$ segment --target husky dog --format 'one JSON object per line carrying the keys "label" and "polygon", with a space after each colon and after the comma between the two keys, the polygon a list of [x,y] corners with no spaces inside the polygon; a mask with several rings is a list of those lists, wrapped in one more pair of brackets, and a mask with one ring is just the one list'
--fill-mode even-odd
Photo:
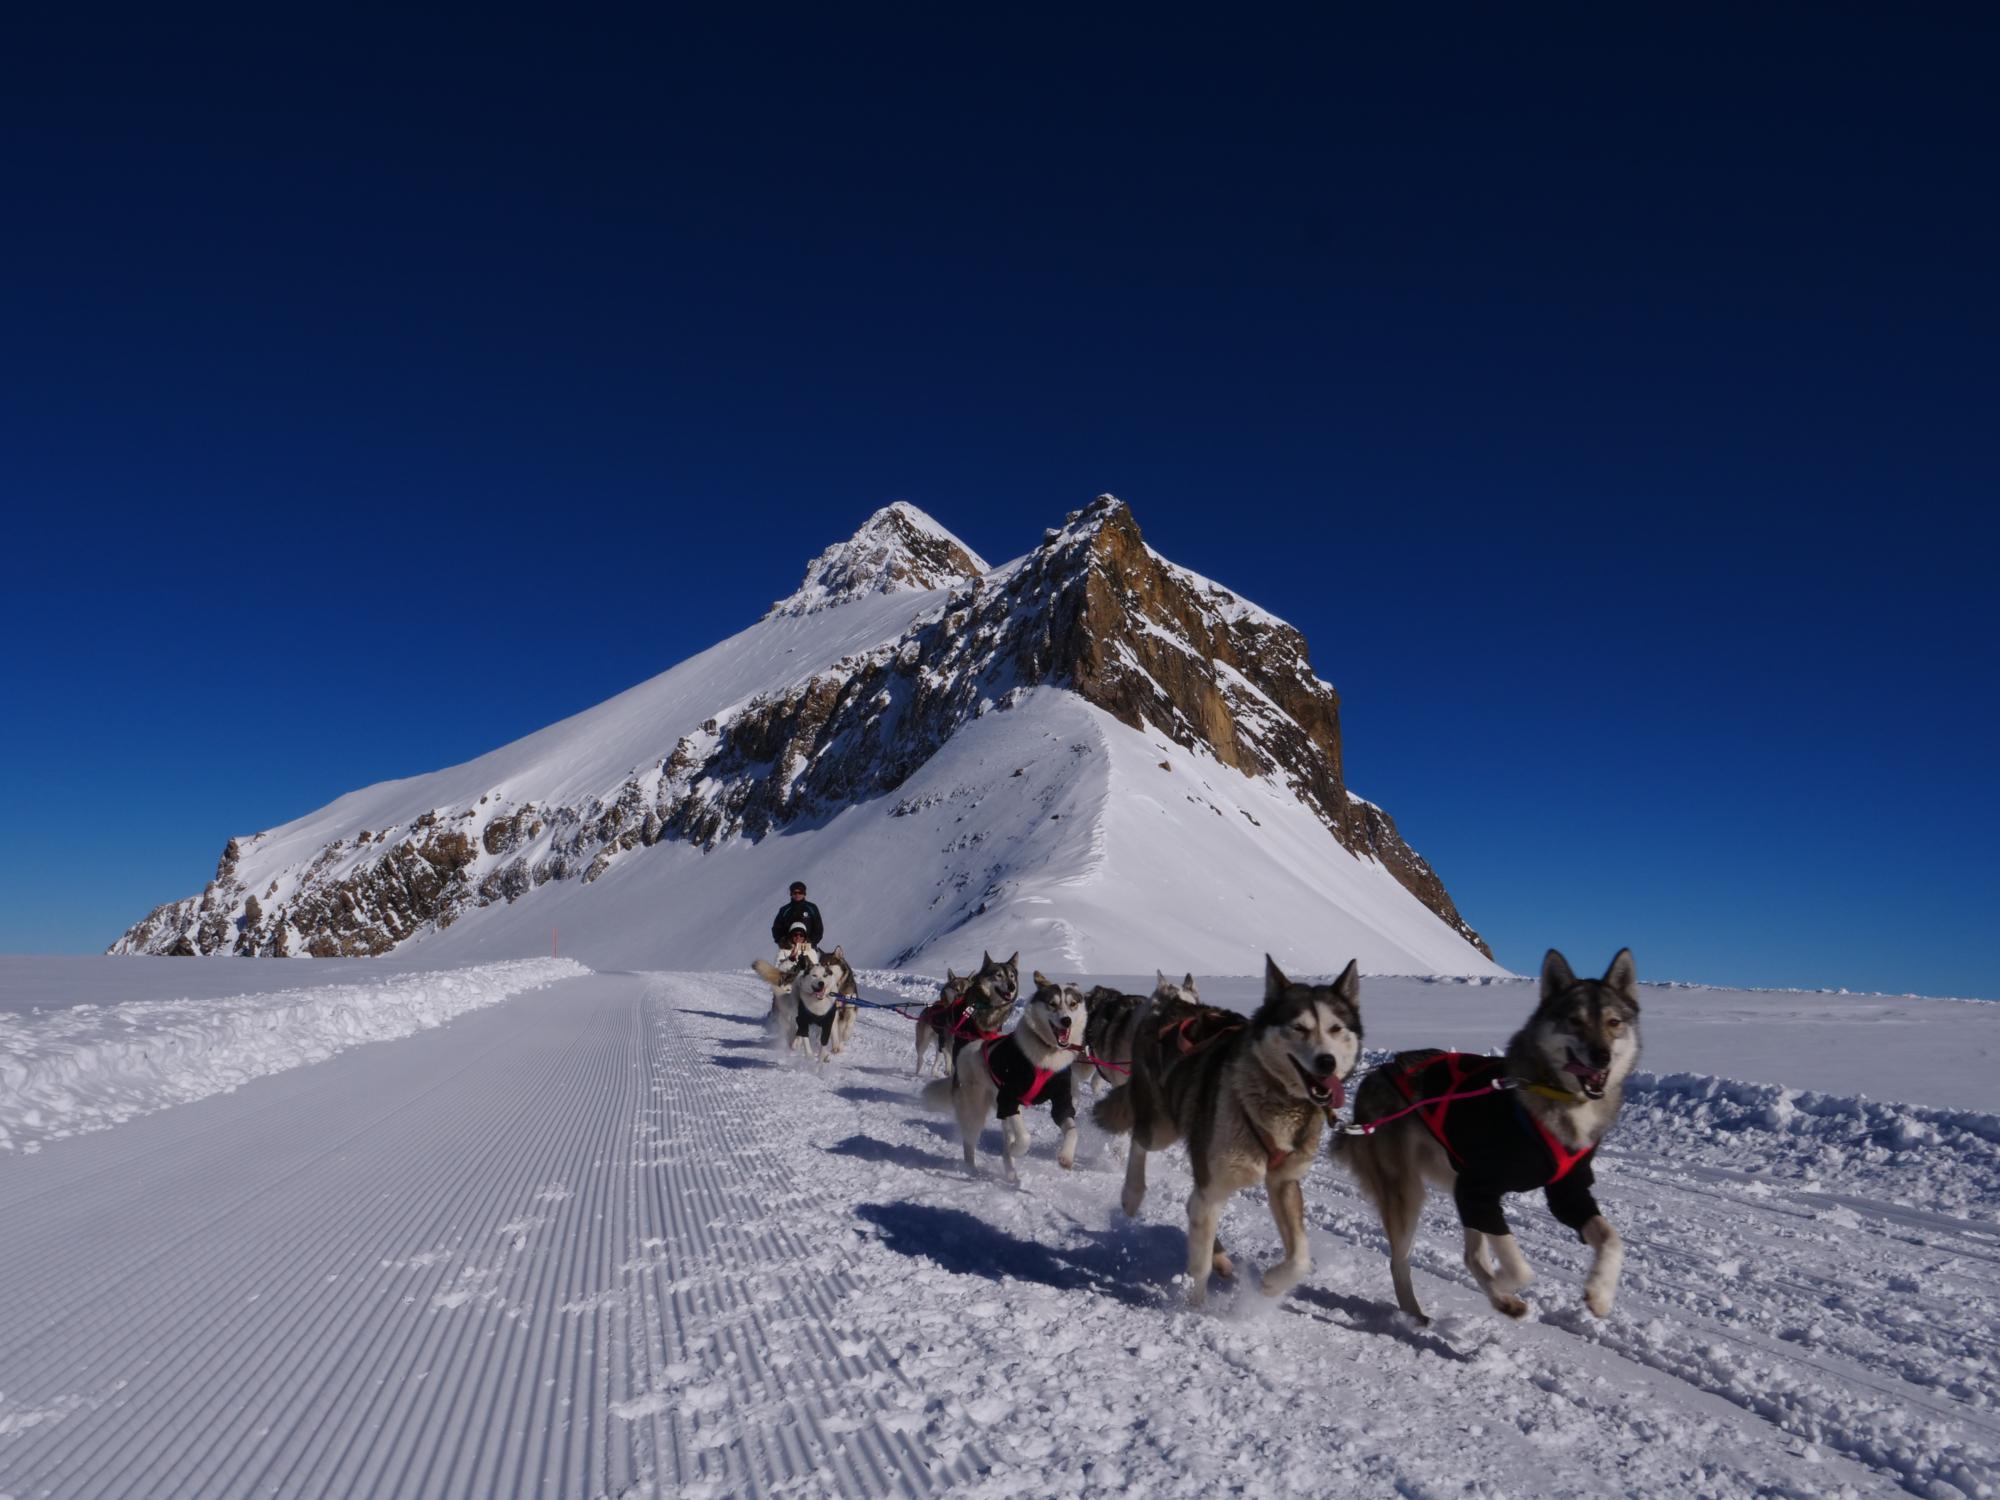
{"label": "husky dog", "polygon": [[837,945],[834,951],[824,962],[835,977],[834,990],[837,999],[830,1026],[830,1052],[837,1055],[842,1052],[854,1034],[859,991],[853,967],[845,958],[841,947]]}
{"label": "husky dog", "polygon": [[[832,954],[798,966],[789,974],[761,960],[752,967],[774,990],[771,1024],[778,1037],[785,1039],[794,1051],[818,1030],[817,1062],[842,1049],[852,1030],[851,1009],[841,1003],[845,995],[857,994],[851,969],[838,946]],[[842,1014],[847,1016],[844,1029],[839,1029]],[[838,1029],[839,1043],[834,1040]]]}
{"label": "husky dog", "polygon": [[1114,1087],[1122,1081],[1129,1070],[1136,1020],[1147,1003],[1182,1001],[1199,1005],[1199,996],[1191,973],[1181,982],[1170,981],[1162,971],[1156,970],[1156,987],[1149,998],[1122,993],[1105,986],[1096,986],[1085,996],[1090,1016],[1084,1040],[1088,1059],[1083,1068],[1094,1095],[1100,1082]]}
{"label": "husky dog", "polygon": [[759,960],[752,963],[752,970],[772,988],[772,1007],[767,1020],[773,1027],[790,1025],[790,999],[794,978],[799,969],[820,962],[820,954],[808,942],[793,948],[780,948],[775,962]]}
{"label": "husky dog", "polygon": [[[1512,1317],[1524,1316],[1528,1306],[1517,1294],[1533,1277],[1503,1214],[1500,1195],[1542,1187],[1552,1214],[1595,1251],[1583,1298],[1595,1316],[1609,1315],[1623,1261],[1623,1241],[1593,1200],[1590,1155],[1617,1119],[1624,1082],[1641,1050],[1634,961],[1629,949],[1618,952],[1602,980],[1577,980],[1561,953],[1550,949],[1542,965],[1539,1006],[1499,1059],[1426,1051],[1402,1053],[1367,1077],[1356,1091],[1356,1126],[1397,1114],[1372,1133],[1337,1136],[1333,1149],[1378,1208],[1389,1241],[1392,1277],[1399,1307],[1414,1319],[1426,1320],[1412,1287],[1409,1259],[1428,1182],[1452,1190],[1464,1231],[1464,1262],[1495,1308]],[[1474,1097],[1408,1108],[1450,1092]]]}
{"label": "husky dog", "polygon": [[1063,1134],[1057,1160],[1064,1169],[1073,1167],[1078,1139],[1069,1066],[1080,1047],[1087,1020],[1086,1001],[1077,986],[1053,982],[1037,971],[1033,976],[1035,988],[1016,1026],[1002,1037],[960,1046],[950,1081],[938,1080],[926,1086],[923,1102],[939,1109],[949,1102],[957,1113],[967,1171],[975,1170],[975,1143],[997,1107],[1003,1134],[1002,1167],[1007,1182],[1019,1182],[1015,1162],[1027,1152],[1028,1130],[1020,1109],[1046,1101]]}
{"label": "husky dog", "polygon": [[1136,1216],[1144,1200],[1146,1154],[1185,1138],[1196,1184],[1188,1202],[1188,1303],[1203,1304],[1210,1268],[1227,1277],[1234,1269],[1216,1237],[1222,1208],[1235,1191],[1264,1181],[1286,1254],[1263,1278],[1263,1292],[1280,1296],[1311,1270],[1300,1181],[1311,1163],[1327,1120],[1344,1100],[1344,1083],[1360,1057],[1362,1036],[1357,965],[1352,961],[1332,985],[1291,982],[1267,955],[1265,999],[1248,1019],[1229,1011],[1179,1000],[1151,1003],[1135,1018],[1130,1077],[1094,1107],[1093,1119],[1108,1132],[1133,1136],[1121,1204],[1127,1216]]}
{"label": "husky dog", "polygon": [[957,976],[949,967],[939,1000],[926,1007],[917,1021],[915,1076],[922,1073],[927,1054],[935,1046],[940,1063],[950,1064],[968,1040],[987,1040],[998,1034],[1014,1005],[1018,992],[1018,951],[1005,961],[997,961],[983,951],[980,969],[966,976]]}

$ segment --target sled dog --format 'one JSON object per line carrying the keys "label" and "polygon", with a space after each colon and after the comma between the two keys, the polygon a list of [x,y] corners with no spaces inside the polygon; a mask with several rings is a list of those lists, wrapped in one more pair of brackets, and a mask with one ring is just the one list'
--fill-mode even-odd
{"label": "sled dog", "polygon": [[1199,1004],[1199,996],[1191,973],[1181,982],[1170,981],[1162,971],[1156,970],[1156,987],[1149,998],[1124,993],[1098,985],[1085,995],[1090,1017],[1085,1037],[1087,1060],[1082,1069],[1095,1095],[1099,1082],[1114,1087],[1124,1080],[1129,1070],[1135,1024],[1140,1011],[1149,1003],[1180,1001]]}
{"label": "sled dog", "polygon": [[[1359,1126],[1438,1099],[1387,1121],[1374,1133],[1338,1135],[1332,1148],[1379,1210],[1389,1245],[1393,1285],[1400,1310],[1425,1322],[1412,1285],[1409,1259],[1428,1182],[1452,1191],[1464,1231],[1464,1263],[1496,1309],[1518,1319],[1528,1306],[1517,1294],[1533,1277],[1502,1212],[1501,1195],[1542,1187],[1550,1211],[1595,1252],[1583,1289],[1586,1305],[1598,1318],[1609,1315],[1622,1265],[1623,1241],[1593,1200],[1590,1155],[1615,1122],[1622,1103],[1622,1084],[1640,1055],[1640,1027],[1634,963],[1629,949],[1618,952],[1602,980],[1577,980],[1561,953],[1551,949],[1542,964],[1539,1007],[1497,1060],[1428,1050],[1402,1053],[1367,1076],[1356,1091],[1355,1120]],[[1446,1103],[1441,1094],[1472,1094]]]}
{"label": "sled dog", "polygon": [[948,1067],[967,1040],[987,1040],[997,1035],[1013,1008],[1018,992],[1018,951],[1002,962],[983,952],[981,967],[967,976],[958,976],[949,968],[939,999],[920,1013],[916,1034],[916,1075],[922,1073],[927,1055],[934,1046],[939,1062]]}
{"label": "sled dog", "polygon": [[1267,955],[1265,1000],[1250,1017],[1178,999],[1150,1004],[1135,1017],[1130,1076],[1094,1107],[1093,1118],[1105,1131],[1132,1136],[1121,1203],[1126,1215],[1136,1216],[1144,1200],[1147,1153],[1186,1140],[1196,1185],[1188,1201],[1188,1302],[1197,1307],[1205,1300],[1210,1269],[1229,1277],[1234,1269],[1217,1239],[1221,1210],[1236,1191],[1264,1181],[1285,1254],[1263,1277],[1264,1293],[1280,1296],[1311,1270],[1300,1180],[1310,1165],[1329,1116],[1344,1100],[1344,1084],[1361,1054],[1358,966],[1352,961],[1333,984],[1314,985],[1291,982]]}
{"label": "sled dog", "polygon": [[772,1007],[767,1020],[772,1026],[789,1025],[789,1001],[796,972],[802,967],[820,962],[820,954],[808,943],[797,950],[780,949],[774,962],[758,960],[752,964],[752,970],[772,988]]}
{"label": "sled dog", "polygon": [[834,991],[838,1002],[833,1010],[830,1028],[830,1052],[837,1055],[842,1052],[852,1038],[856,1022],[857,1007],[853,1002],[860,998],[853,966],[845,959],[841,946],[837,946],[824,962],[834,976]]}
{"label": "sled dog", "polygon": [[852,1030],[852,1009],[840,1003],[844,997],[856,994],[853,975],[839,946],[831,954],[795,968],[789,973],[760,960],[752,967],[773,988],[774,998],[770,1020],[775,1034],[794,1050],[816,1030],[818,1034],[816,1060],[821,1061],[843,1047]]}
{"label": "sled dog", "polygon": [[1070,1068],[1087,1024],[1087,1005],[1078,986],[1053,982],[1037,971],[1032,977],[1035,988],[1014,1028],[1003,1036],[960,1046],[951,1078],[930,1083],[924,1088],[924,1103],[939,1109],[949,1103],[957,1114],[967,1171],[976,1171],[975,1145],[988,1120],[998,1113],[1003,1135],[1002,1168],[1007,1182],[1018,1182],[1016,1163],[1028,1148],[1028,1128],[1021,1109],[1045,1102],[1063,1133],[1057,1161],[1065,1169],[1073,1167],[1078,1141]]}

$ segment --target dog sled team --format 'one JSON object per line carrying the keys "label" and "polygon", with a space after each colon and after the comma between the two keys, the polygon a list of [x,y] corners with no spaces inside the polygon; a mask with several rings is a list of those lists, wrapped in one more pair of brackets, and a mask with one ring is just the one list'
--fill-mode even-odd
{"label": "dog sled team", "polygon": [[[1519,1294],[1533,1276],[1502,1209],[1504,1195],[1541,1189],[1550,1212],[1593,1251],[1583,1299],[1597,1317],[1609,1315],[1623,1261],[1622,1240],[1594,1201],[1591,1156],[1619,1115],[1623,1083],[1639,1058],[1639,1007],[1633,956],[1621,949],[1601,979],[1579,979],[1555,949],[1542,965],[1538,1006],[1498,1058],[1426,1048],[1398,1053],[1365,1074],[1354,1093],[1351,1123],[1338,1119],[1362,1053],[1361,982],[1354,962],[1330,984],[1295,983],[1267,955],[1264,1000],[1250,1016],[1201,1003],[1193,978],[1159,981],[1148,997],[1055,982],[1038,971],[1010,1029],[1019,991],[1019,953],[961,976],[949,970],[938,999],[916,1017],[916,1070],[946,1068],[922,1090],[927,1106],[956,1113],[966,1169],[976,1169],[976,1143],[996,1114],[1001,1125],[1001,1174],[1012,1184],[1030,1142],[1026,1111],[1046,1105],[1061,1134],[1056,1163],[1072,1168],[1078,1147],[1076,1080],[1111,1088],[1092,1108],[1093,1121],[1110,1135],[1129,1137],[1120,1207],[1134,1217],[1144,1203],[1148,1155],[1184,1143],[1195,1181],[1187,1204],[1189,1303],[1205,1301],[1210,1272],[1231,1279],[1236,1268],[1217,1236],[1223,1206],[1242,1189],[1263,1185],[1284,1253],[1261,1277],[1266,1295],[1281,1295],[1312,1270],[1301,1183],[1324,1141],[1378,1210],[1389,1245],[1391,1279],[1400,1310],[1424,1323],[1409,1265],[1422,1206],[1430,1187],[1452,1194],[1464,1235],[1463,1263],[1496,1310],[1518,1319],[1528,1310]],[[795,1045],[823,1015],[852,1017],[853,974],[838,949],[825,958],[808,941],[787,966],[757,965],[773,989],[773,1026]],[[847,1036],[835,1021],[821,1035],[819,1057],[839,1051]]]}
{"label": "dog sled team", "polygon": [[853,1032],[858,989],[852,969],[839,946],[824,956],[818,949],[824,937],[823,919],[816,905],[808,900],[804,882],[794,882],[790,888],[790,899],[773,920],[772,936],[779,949],[776,962],[756,960],[752,970],[772,988],[772,1008],[768,1019],[772,1030],[794,1050],[804,1046],[818,1062],[843,1051]]}

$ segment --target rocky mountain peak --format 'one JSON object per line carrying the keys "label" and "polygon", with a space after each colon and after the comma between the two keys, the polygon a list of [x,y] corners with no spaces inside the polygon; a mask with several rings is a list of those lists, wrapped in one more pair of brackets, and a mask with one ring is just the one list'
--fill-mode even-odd
{"label": "rocky mountain peak", "polygon": [[778,694],[754,700],[719,728],[713,743],[689,751],[662,792],[668,832],[704,845],[740,834],[756,838],[805,817],[892,791],[934,755],[961,725],[1042,683],[1067,688],[1130,727],[1202,749],[1243,774],[1281,783],[1352,853],[1378,860],[1409,890],[1483,953],[1486,946],[1458,914],[1442,884],[1379,808],[1350,794],[1344,784],[1338,693],[1312,670],[1305,640],[1296,629],[1222,587],[1159,556],[1147,546],[1129,507],[1107,493],[1069,516],[1018,562],[966,581],[897,638]]}
{"label": "rocky mountain peak", "polygon": [[1338,693],[1314,672],[1303,636],[1289,624],[1149,548],[1129,507],[1108,493],[1071,512],[1026,555],[995,569],[913,505],[891,504],[811,562],[801,587],[746,636],[774,632],[788,641],[840,623],[794,620],[843,603],[888,594],[919,594],[886,630],[843,637],[847,653],[740,694],[723,685],[676,717],[630,766],[607,765],[601,783],[551,794],[537,781],[505,776],[425,805],[397,803],[395,816],[278,862],[261,849],[265,834],[231,842],[204,894],[160,907],[113,946],[123,952],[350,955],[384,953],[475,908],[517,901],[549,882],[593,883],[661,843],[704,848],[824,825],[848,809],[889,800],[973,721],[1047,699],[1047,688],[1074,695],[1165,751],[1170,743],[1261,783],[1289,819],[1315,820],[1342,849],[1379,867],[1474,948],[1487,952],[1427,863],[1403,840],[1388,814],[1346,788]]}
{"label": "rocky mountain peak", "polygon": [[849,539],[830,546],[809,563],[801,586],[790,596],[774,603],[766,617],[803,615],[869,595],[940,589],[987,573],[988,565],[970,548],[916,506],[897,501],[873,513]]}

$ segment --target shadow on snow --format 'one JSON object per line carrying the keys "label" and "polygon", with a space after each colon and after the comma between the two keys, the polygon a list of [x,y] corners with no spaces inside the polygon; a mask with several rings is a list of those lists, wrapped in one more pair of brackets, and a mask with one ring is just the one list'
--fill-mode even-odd
{"label": "shadow on snow", "polygon": [[[1133,1307],[1159,1308],[1163,1283],[1183,1267],[1185,1234],[1165,1226],[1126,1223],[1104,1231],[1083,1230],[1084,1242],[1053,1247],[1017,1237],[963,1210],[905,1202],[860,1204],[855,1212],[878,1230],[883,1243],[894,1252],[929,1260],[950,1272],[998,1280],[1005,1276],[1065,1291],[1088,1290]],[[887,1147],[892,1153],[910,1149]]]}

